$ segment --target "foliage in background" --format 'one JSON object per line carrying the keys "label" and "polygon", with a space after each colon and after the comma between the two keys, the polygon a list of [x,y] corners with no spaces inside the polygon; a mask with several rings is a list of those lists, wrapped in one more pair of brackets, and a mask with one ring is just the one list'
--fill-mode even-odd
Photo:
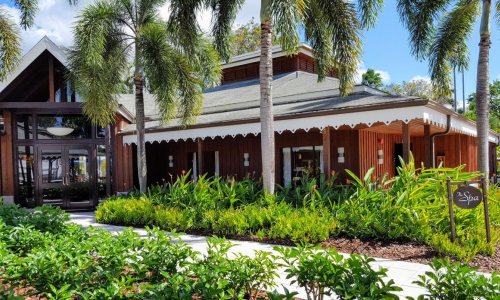
{"label": "foliage in background", "polygon": [[409,81],[404,81],[399,84],[391,84],[386,86],[385,89],[389,94],[400,96],[406,96],[410,97],[413,96],[436,101],[443,104],[448,104],[452,103],[452,99],[449,97],[443,97],[436,94],[433,87],[432,83],[424,79],[417,79]]}
{"label": "foliage in background", "polygon": [[[491,129],[500,132],[500,80],[494,80],[490,85],[490,100],[489,107],[490,105],[489,114],[490,118],[489,119]],[[466,117],[476,121],[476,96],[474,92],[467,98],[468,104],[466,113]]]}
{"label": "foliage in background", "polygon": [[260,23],[256,23],[254,18],[253,18],[245,24],[240,26],[232,32],[230,41],[231,53],[232,56],[242,55],[243,54],[256,51],[260,49],[260,42],[261,34]]}
{"label": "foliage in background", "polygon": [[380,73],[376,72],[373,69],[369,68],[366,72],[362,74],[362,84],[375,88],[379,88],[383,87],[382,77],[381,77]]}
{"label": "foliage in background", "polygon": [[472,210],[456,209],[455,220],[458,238],[453,244],[449,239],[449,220],[445,184],[447,176],[457,181],[464,181],[476,178],[479,174],[463,172],[463,167],[453,168],[416,169],[413,161],[399,168],[397,177],[391,178],[372,179],[374,170],[370,170],[362,179],[349,172],[353,182],[350,187],[336,187],[332,181],[305,179],[295,188],[279,188],[274,196],[265,195],[260,184],[248,179],[240,181],[201,177],[197,182],[188,181],[188,174],[174,182],[152,188],[144,195],[134,194],[129,197],[114,197],[103,203],[97,208],[96,219],[100,222],[121,225],[146,226],[155,225],[164,229],[229,236],[246,235],[256,239],[286,240],[296,243],[319,243],[331,237],[338,236],[398,241],[415,241],[429,245],[444,255],[450,255],[466,260],[475,257],[478,253],[491,254],[495,251],[494,246],[500,236],[500,202],[497,186],[492,186],[490,190],[490,215],[493,231],[493,242],[487,243],[484,231],[483,210],[482,206]]}
{"label": "foliage in background", "polygon": [[[69,215],[58,209],[42,207],[35,216],[18,206],[9,206],[0,213],[0,299],[23,299],[27,297],[54,299],[176,299],[180,300],[203,299],[211,300],[228,299],[294,299],[296,292],[285,290],[285,295],[278,294],[275,281],[278,267],[282,264],[288,278],[306,289],[310,299],[323,299],[324,295],[335,293],[341,299],[396,299],[393,292],[401,290],[392,280],[387,281],[387,271],[383,269],[375,270],[370,264],[373,260],[362,255],[341,255],[333,250],[324,251],[310,246],[295,248],[275,248],[275,253],[258,252],[252,257],[231,253],[232,244],[221,238],[208,238],[207,251],[204,255],[195,251],[175,235],[156,229],[147,229],[147,237],[141,237],[131,229],[115,234],[96,228],[84,229],[80,226],[65,222],[61,226],[50,230],[46,227],[33,228],[33,219],[48,219],[67,220]],[[437,261],[432,264],[433,270],[420,277],[419,284],[429,289],[429,296],[433,299],[450,299],[448,295],[456,295],[458,299],[473,299],[467,296],[480,295],[486,299],[494,299],[500,292],[500,277],[493,273],[490,279],[456,263],[452,265]],[[16,297],[19,292],[22,296]]]}

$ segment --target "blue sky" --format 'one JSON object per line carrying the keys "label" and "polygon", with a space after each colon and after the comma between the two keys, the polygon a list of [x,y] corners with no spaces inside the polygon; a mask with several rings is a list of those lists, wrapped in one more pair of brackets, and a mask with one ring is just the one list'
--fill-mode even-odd
{"label": "blue sky", "polygon": [[[428,76],[428,66],[426,61],[422,62],[417,61],[411,55],[408,40],[408,34],[399,21],[396,9],[396,0],[385,0],[383,11],[375,28],[365,32],[363,36],[364,50],[362,59],[366,68],[372,68],[385,71],[389,73],[391,82],[398,82],[410,80],[416,76]],[[479,27],[477,23],[468,42],[470,53],[470,69],[465,72],[465,86],[466,96],[475,90],[476,67],[478,58]],[[490,79],[500,79],[500,31],[496,23],[492,23],[492,45],[490,55]],[[462,88],[460,84],[457,88],[460,92]],[[461,100],[461,92],[457,97]]]}
{"label": "blue sky", "polygon": [[[380,15],[378,22],[374,28],[363,33],[364,52],[361,61],[360,72],[368,68],[372,68],[381,72],[386,84],[407,81],[417,78],[428,78],[428,71],[427,62],[420,62],[411,57],[407,32],[400,24],[396,9],[396,0],[385,0],[383,11]],[[27,31],[22,31],[23,48],[26,52],[30,48],[41,38],[46,35],[61,45],[68,46],[72,45],[72,34],[71,29],[74,18],[78,13],[80,9],[93,0],[80,0],[77,7],[69,6],[66,0],[39,0],[39,9],[35,21],[35,26]],[[471,56],[471,68],[465,74],[465,82],[466,96],[475,90],[475,82],[479,35],[478,23],[476,25],[468,43]],[[500,31],[496,23],[492,23],[492,44],[490,58],[490,80],[500,79]],[[254,16],[258,21],[260,5],[260,0],[247,0],[236,19],[236,24],[244,24]],[[0,6],[16,19],[18,13],[16,9],[12,8],[12,0],[0,0]],[[207,29],[210,23],[209,12],[200,15],[200,24]],[[160,13],[164,16],[168,15],[168,7],[164,7]],[[461,97],[461,91],[458,96],[459,101]],[[462,90],[460,83],[458,90]]]}

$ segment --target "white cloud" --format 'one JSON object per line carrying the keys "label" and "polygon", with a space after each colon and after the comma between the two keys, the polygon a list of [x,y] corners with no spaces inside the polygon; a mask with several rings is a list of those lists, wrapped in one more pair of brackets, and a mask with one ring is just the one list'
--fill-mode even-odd
{"label": "white cloud", "polygon": [[[38,5],[38,10],[35,17],[33,26],[25,31],[20,29],[20,33],[22,40],[22,47],[24,52],[25,52],[35,45],[43,36],[47,36],[53,40],[56,43],[63,46],[70,46],[72,43],[72,29],[73,23],[80,10],[84,7],[89,4],[91,0],[81,0],[77,6],[70,6],[67,1],[41,0]],[[20,15],[18,8],[1,5],[2,8],[6,10],[15,22],[19,24]]]}
{"label": "white cloud", "polygon": [[[32,27],[26,30],[20,30],[21,34],[23,52],[26,52],[36,44],[43,36],[47,36],[59,45],[68,47],[73,44],[72,30],[75,19],[83,8],[92,2],[92,0],[80,0],[77,6],[70,6],[67,1],[45,0],[40,0],[38,4],[38,10]],[[238,24],[244,24],[254,17],[258,22],[260,13],[260,1],[246,1],[238,14],[235,21],[235,26]],[[202,29],[206,32],[210,29],[211,19],[211,12],[207,10],[198,13],[198,21]],[[19,9],[0,3],[0,8],[7,12],[18,25],[19,23]],[[163,8],[160,9],[160,14],[163,18],[167,18],[169,14],[169,7],[167,3]]]}
{"label": "white cloud", "polygon": [[423,75],[425,76],[421,75],[417,75],[413,76],[410,80],[411,81],[419,81],[421,80],[429,83],[431,82],[431,78],[429,76]]}
{"label": "white cloud", "polygon": [[[368,67],[367,69],[362,61],[358,66],[357,72],[355,80],[357,83],[361,83],[362,79],[362,75],[368,70]],[[383,70],[375,69],[374,69],[376,73],[379,73],[382,79],[382,82],[385,84],[389,84],[391,79],[389,72]]]}

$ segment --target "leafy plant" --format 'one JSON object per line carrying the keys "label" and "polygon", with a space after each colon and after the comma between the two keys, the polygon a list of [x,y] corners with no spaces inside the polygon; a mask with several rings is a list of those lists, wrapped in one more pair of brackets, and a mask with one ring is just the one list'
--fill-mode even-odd
{"label": "leafy plant", "polygon": [[474,269],[462,265],[458,263],[451,263],[449,260],[437,259],[430,264],[432,271],[425,272],[425,275],[420,275],[419,280],[414,283],[426,289],[428,293],[424,295],[420,295],[417,299],[445,299],[456,300],[460,299],[466,300],[471,299],[497,299],[500,292],[500,275],[497,273],[493,273],[490,278],[480,274],[476,273]]}

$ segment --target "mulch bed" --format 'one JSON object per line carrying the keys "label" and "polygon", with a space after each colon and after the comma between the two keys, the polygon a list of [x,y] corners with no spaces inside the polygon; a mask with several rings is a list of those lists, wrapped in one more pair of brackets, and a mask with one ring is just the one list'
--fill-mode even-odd
{"label": "mulch bed", "polygon": [[[331,238],[320,244],[326,248],[335,248],[337,251],[345,253],[354,253],[363,254],[374,257],[398,260],[426,264],[430,262],[435,258],[445,258],[430,247],[425,245],[412,242],[391,242],[371,240],[350,239],[342,238]],[[474,259],[466,263],[470,266],[478,269],[479,271],[486,272],[500,271],[500,252],[498,249],[493,256],[479,255]],[[455,261],[458,259],[450,257],[450,260]],[[498,244],[497,249],[500,247]]]}

